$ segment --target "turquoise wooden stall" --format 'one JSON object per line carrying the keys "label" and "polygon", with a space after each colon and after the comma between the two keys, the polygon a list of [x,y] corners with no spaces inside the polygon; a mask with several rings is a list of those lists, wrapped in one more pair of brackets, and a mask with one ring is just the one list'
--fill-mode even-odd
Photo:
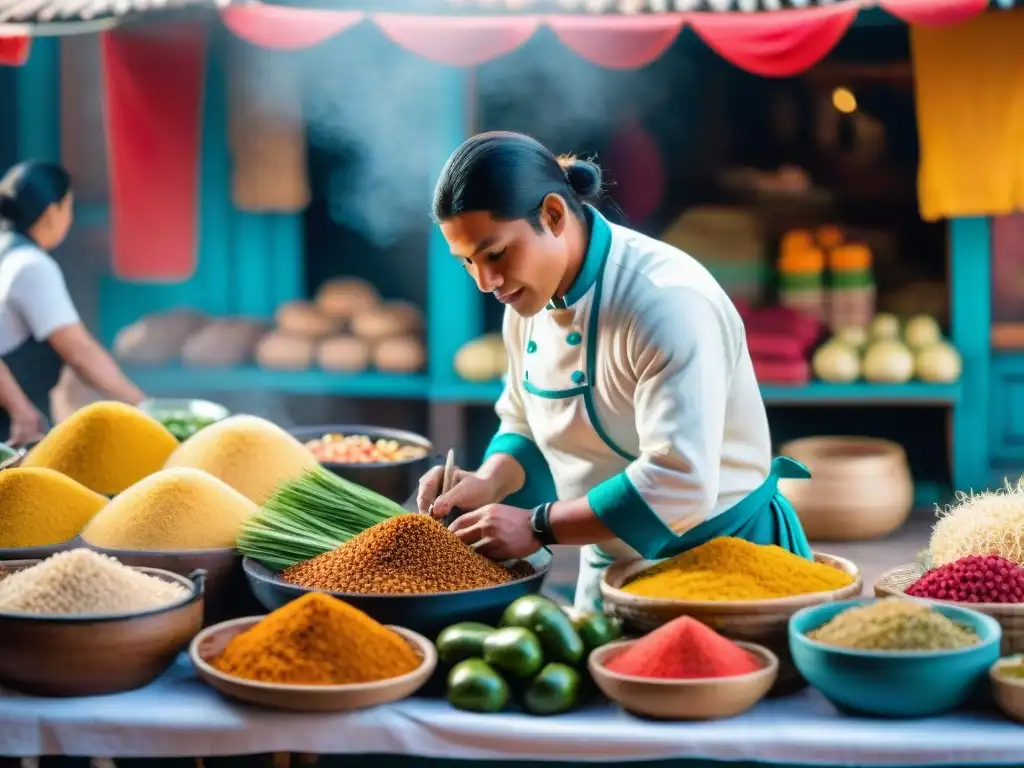
{"label": "turquoise wooden stall", "polygon": [[[1014,429],[1019,419],[1013,400],[1024,377],[1024,355],[994,355],[990,339],[992,249],[989,219],[975,218],[949,221],[951,338],[964,357],[964,376],[957,385],[913,384],[899,386],[813,383],[805,387],[763,387],[768,403],[813,405],[828,408],[868,404],[892,408],[943,408],[949,411],[953,487],[966,490],[1002,484],[1005,475],[1015,476],[1024,466],[1024,426]],[[171,285],[128,284],[107,275],[100,286],[101,336],[108,344],[118,329],[150,312],[185,304],[216,315],[239,314],[269,318],[280,302],[302,297],[305,289],[302,215],[264,215],[239,212],[230,202],[223,63],[214,46],[208,69],[202,157],[200,252],[197,271],[189,281]],[[225,371],[137,370],[130,372],[148,392],[185,393],[191,390],[269,390],[285,393],[424,400],[431,406],[431,434],[439,446],[464,444],[463,420],[467,405],[494,403],[502,385],[467,383],[457,376],[451,364],[458,347],[484,331],[484,299],[464,276],[435,227],[429,239],[426,295],[428,370],[421,375],[289,373],[246,368]],[[60,159],[59,38],[36,38],[30,59],[14,75],[17,156]],[[441,68],[435,95],[444,102],[443,120],[427,129],[439,169],[448,153],[467,136],[471,123],[468,70]],[[103,205],[80,210],[79,227],[106,226],[107,216]],[[879,12],[864,12],[858,24],[899,23]]]}

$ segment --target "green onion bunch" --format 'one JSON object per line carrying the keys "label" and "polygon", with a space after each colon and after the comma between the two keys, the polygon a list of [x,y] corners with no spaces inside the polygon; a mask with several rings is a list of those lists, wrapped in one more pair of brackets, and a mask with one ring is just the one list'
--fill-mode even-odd
{"label": "green onion bunch", "polygon": [[238,540],[238,550],[244,555],[259,561],[269,568],[278,571],[336,548],[370,527],[401,514],[409,514],[404,508],[383,496],[321,468],[307,471],[301,478],[285,482],[278,487],[259,512],[246,521]]}

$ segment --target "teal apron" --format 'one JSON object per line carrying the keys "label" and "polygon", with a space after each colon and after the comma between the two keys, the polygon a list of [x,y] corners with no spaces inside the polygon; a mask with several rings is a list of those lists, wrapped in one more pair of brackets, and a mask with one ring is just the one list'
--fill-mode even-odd
{"label": "teal apron", "polygon": [[[714,538],[723,537],[737,537],[760,545],[776,545],[807,559],[812,557],[811,548],[793,506],[778,489],[779,479],[807,479],[811,474],[804,465],[787,457],[779,457],[773,460],[770,473],[760,486],[732,507],[679,536],[663,554],[670,557],[698,546]],[[600,579],[603,573],[615,560],[605,553],[598,544],[583,547],[580,571],[574,606],[581,611],[601,611]]]}

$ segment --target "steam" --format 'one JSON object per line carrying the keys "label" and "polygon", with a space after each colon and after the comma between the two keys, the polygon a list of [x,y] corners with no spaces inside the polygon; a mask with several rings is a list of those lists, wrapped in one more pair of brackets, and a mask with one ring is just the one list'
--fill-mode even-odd
{"label": "steam", "polygon": [[364,23],[313,49],[295,55],[304,91],[304,111],[311,148],[320,148],[336,158],[335,164],[310,180],[328,194],[330,217],[338,224],[357,231],[368,241],[382,247],[393,245],[414,230],[422,231],[427,222],[433,186],[450,147],[443,144],[445,126],[458,119],[477,119],[466,127],[466,133],[497,129],[527,132],[558,152],[593,153],[595,139],[606,134],[633,109],[647,111],[671,102],[675,87],[655,72],[612,72],[591,64],[560,44],[544,29],[517,52],[455,77],[476,93],[476,115],[470,102],[459,105],[462,113],[443,112],[453,99],[442,90],[454,72],[389,42],[374,26]]}

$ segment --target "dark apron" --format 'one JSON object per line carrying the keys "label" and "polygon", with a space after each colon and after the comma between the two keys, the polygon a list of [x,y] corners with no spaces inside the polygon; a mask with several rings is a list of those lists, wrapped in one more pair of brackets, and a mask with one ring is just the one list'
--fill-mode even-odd
{"label": "dark apron", "polygon": [[[48,424],[52,424],[50,409],[50,393],[58,383],[63,366],[63,360],[48,342],[37,342],[31,335],[23,344],[0,358],[7,365],[16,381],[31,402],[45,417]],[[9,414],[0,408],[0,441],[6,442],[10,435],[10,421]],[[15,248],[27,243],[22,237],[16,235],[7,242],[7,247],[0,251],[0,259]]]}

